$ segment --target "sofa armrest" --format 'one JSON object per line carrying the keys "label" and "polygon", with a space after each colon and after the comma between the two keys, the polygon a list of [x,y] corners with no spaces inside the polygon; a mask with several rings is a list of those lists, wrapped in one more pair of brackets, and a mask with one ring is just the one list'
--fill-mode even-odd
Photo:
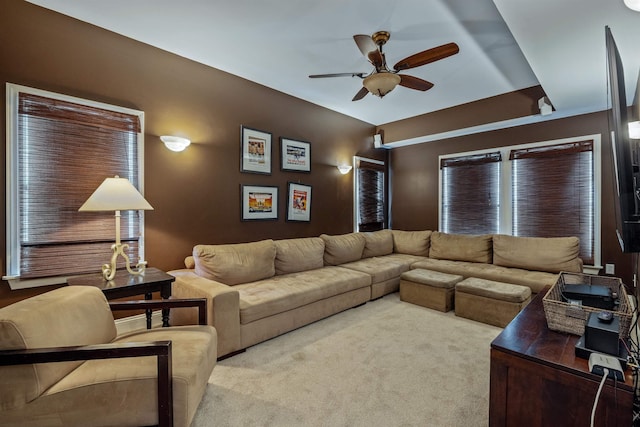
{"label": "sofa armrest", "polygon": [[198,325],[207,325],[207,302],[206,298],[189,298],[185,299],[157,300],[142,300],[115,302],[108,302],[112,311],[125,310],[143,310],[172,309],[188,307],[196,307],[198,315]]}
{"label": "sofa armrest", "polygon": [[[198,276],[193,270],[187,269],[169,271],[176,279],[172,286],[172,297],[177,298],[203,298],[207,300],[207,314],[208,324],[216,328],[218,336],[217,356],[221,357],[241,349],[240,330],[239,292],[232,287],[219,282]],[[189,308],[171,309],[171,325],[193,324],[195,320],[196,310]]]}
{"label": "sofa armrest", "polygon": [[157,362],[158,382],[157,380],[158,414],[159,426],[173,426],[172,379],[172,354],[171,341],[156,341],[154,342],[100,344],[96,345],[47,348],[19,350],[8,350],[0,351],[0,366],[21,365],[39,363],[48,363],[70,361],[137,357],[156,356]]}

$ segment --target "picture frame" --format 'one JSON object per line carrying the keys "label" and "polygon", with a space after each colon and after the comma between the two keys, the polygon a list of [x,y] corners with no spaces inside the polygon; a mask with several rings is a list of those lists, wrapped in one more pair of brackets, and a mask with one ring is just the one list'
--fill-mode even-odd
{"label": "picture frame", "polygon": [[272,143],[272,133],[250,128],[245,126],[241,126],[241,156],[240,160],[241,166],[241,172],[250,173],[254,173],[270,175],[271,171]]}
{"label": "picture frame", "polygon": [[256,220],[277,220],[279,208],[278,199],[278,186],[273,186],[241,185],[241,218],[243,221]]}
{"label": "picture frame", "polygon": [[287,209],[286,221],[295,221],[310,222],[311,216],[311,193],[312,187],[309,185],[298,183],[288,182]]}
{"label": "picture frame", "polygon": [[307,173],[311,173],[311,145],[309,142],[290,139],[281,136],[280,141],[280,158],[281,170],[286,171],[306,172]]}

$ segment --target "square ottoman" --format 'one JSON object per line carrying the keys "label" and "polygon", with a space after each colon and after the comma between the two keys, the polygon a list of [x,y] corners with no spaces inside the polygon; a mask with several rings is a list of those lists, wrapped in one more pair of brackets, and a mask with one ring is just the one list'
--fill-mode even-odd
{"label": "square ottoman", "polygon": [[504,327],[531,301],[531,292],[530,287],[476,278],[468,278],[456,284],[455,295],[455,315],[500,327]]}
{"label": "square ottoman", "polygon": [[463,276],[449,274],[423,269],[414,269],[401,274],[400,287],[400,299],[404,301],[444,312],[450,311],[454,305],[454,290],[457,283],[463,280]]}

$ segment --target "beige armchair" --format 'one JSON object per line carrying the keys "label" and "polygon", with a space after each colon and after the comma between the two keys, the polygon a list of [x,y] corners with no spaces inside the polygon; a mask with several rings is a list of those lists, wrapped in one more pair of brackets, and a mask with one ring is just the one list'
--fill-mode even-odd
{"label": "beige armchair", "polygon": [[[0,309],[0,424],[4,426],[139,426],[153,425],[168,426],[189,426],[197,409],[216,361],[217,336],[214,328],[206,325],[206,300],[137,301],[126,303],[109,303],[98,288],[75,286],[57,289]],[[111,309],[132,309],[132,304],[137,308],[164,308],[198,304],[201,310],[200,325],[150,329],[118,336]]]}

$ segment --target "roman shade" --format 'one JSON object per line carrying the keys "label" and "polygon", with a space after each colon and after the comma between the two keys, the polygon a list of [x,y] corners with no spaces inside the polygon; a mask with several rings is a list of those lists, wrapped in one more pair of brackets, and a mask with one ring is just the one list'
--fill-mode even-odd
{"label": "roman shade", "polygon": [[386,167],[383,162],[373,161],[368,161],[365,159],[358,159],[356,166],[357,182],[357,219],[358,231],[373,231],[380,230],[386,227],[385,202],[385,173]]}
{"label": "roman shade", "polygon": [[[55,276],[99,270],[100,266],[110,258],[113,239],[114,217],[112,212],[78,212],[78,209],[106,177],[118,175],[126,178],[138,188],[138,137],[142,126],[138,115],[125,113],[20,91],[18,98],[17,124],[17,170],[19,211],[18,215],[19,233],[19,275],[21,279]],[[122,211],[121,240],[129,245],[128,256],[133,259],[138,258],[138,244],[140,237],[140,220],[136,211]]]}
{"label": "roman shade", "polygon": [[500,169],[501,155],[499,151],[490,153],[477,154],[441,159],[442,181],[442,230],[449,233],[470,234],[490,234],[499,232],[500,186]]}
{"label": "roman shade", "polygon": [[550,146],[511,150],[510,157],[513,163],[512,168],[513,177],[512,182],[513,202],[512,207],[513,235],[527,237],[553,237],[576,236],[580,239],[580,258],[587,264],[594,264],[594,224],[593,147],[593,140],[587,140]]}

